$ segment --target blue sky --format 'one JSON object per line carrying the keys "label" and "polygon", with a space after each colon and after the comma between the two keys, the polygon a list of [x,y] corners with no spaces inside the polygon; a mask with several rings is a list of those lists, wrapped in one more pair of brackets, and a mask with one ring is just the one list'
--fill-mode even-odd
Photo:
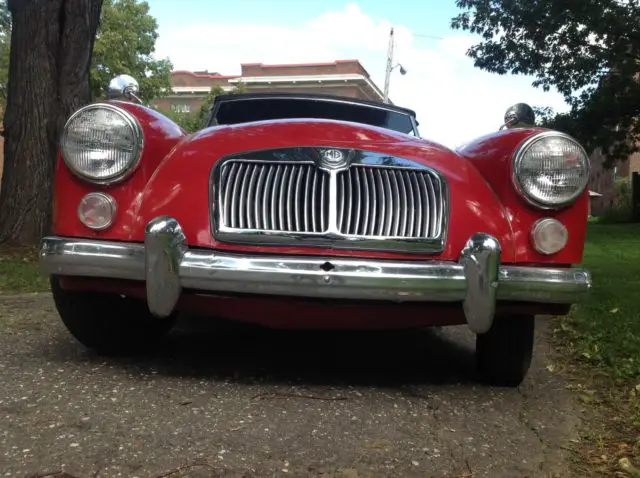
{"label": "blue sky", "polygon": [[[546,93],[531,86],[532,78],[511,75],[499,76],[476,69],[464,52],[479,39],[465,32],[450,30],[450,19],[458,13],[454,0],[398,0],[394,1],[362,0],[147,0],[159,24],[159,37],[156,47],[156,56],[170,58],[176,69],[217,71],[223,74],[240,74],[240,63],[290,63],[319,62],[347,59],[359,59],[378,85],[383,86],[389,28],[393,26],[396,32],[396,61],[403,65],[409,73],[402,77],[396,69],[391,80],[390,96],[394,103],[417,110],[422,135],[449,146],[456,146],[499,127],[505,110],[513,103],[526,102],[534,106],[550,106],[558,110],[567,109],[558,93]],[[422,38],[423,34],[440,38]]]}
{"label": "blue sky", "polygon": [[[157,18],[161,28],[175,22],[189,23],[194,21],[194,12],[201,18],[207,17],[221,21],[236,22],[241,18],[248,22],[271,22],[291,25],[295,25],[322,14],[329,10],[340,10],[348,3],[342,0],[226,0],[147,0],[151,8],[151,13]],[[363,0],[356,3],[373,17],[384,18],[395,24],[402,24],[416,33],[440,37],[451,33],[449,26],[451,18],[459,12],[454,0],[400,0],[395,2],[378,0]]]}

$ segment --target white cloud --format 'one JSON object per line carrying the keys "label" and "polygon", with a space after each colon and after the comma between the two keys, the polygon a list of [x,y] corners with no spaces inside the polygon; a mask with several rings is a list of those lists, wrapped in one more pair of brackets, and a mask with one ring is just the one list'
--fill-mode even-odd
{"label": "white cloud", "polygon": [[[422,136],[450,146],[454,146],[496,129],[500,126],[504,111],[513,103],[526,102],[534,106],[550,106],[557,110],[567,110],[560,94],[544,92],[531,86],[531,78],[493,75],[477,69],[465,54],[466,50],[478,40],[473,36],[454,33],[440,40],[427,40],[416,37],[408,28],[394,24],[396,35],[396,62],[400,62],[409,72],[404,77],[395,69],[391,80],[390,95],[395,104],[412,108],[417,111]],[[296,27],[273,24],[248,24],[240,20],[236,23],[196,22],[178,27],[161,28],[157,46],[157,56],[170,57],[177,69],[207,69],[225,74],[239,74],[240,63],[296,63],[332,61],[339,59],[359,59],[377,84],[383,88],[389,30],[392,25],[386,20],[373,18],[354,3],[350,3],[341,10],[328,12]]]}

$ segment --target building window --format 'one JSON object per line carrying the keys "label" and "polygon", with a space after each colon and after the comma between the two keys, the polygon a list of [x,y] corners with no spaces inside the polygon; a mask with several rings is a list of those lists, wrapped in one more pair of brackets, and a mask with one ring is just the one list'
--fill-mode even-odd
{"label": "building window", "polygon": [[173,112],[182,113],[190,113],[191,109],[190,105],[186,104],[173,104],[172,103],[171,108]]}

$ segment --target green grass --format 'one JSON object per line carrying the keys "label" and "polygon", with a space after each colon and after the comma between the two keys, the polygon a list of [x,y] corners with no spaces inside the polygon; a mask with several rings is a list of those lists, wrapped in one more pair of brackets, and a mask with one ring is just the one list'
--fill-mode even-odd
{"label": "green grass", "polygon": [[574,450],[576,457],[573,469],[575,476],[617,476],[640,477],[640,352],[640,224],[607,224],[597,222],[589,224],[583,265],[592,272],[593,292],[586,302],[574,307],[568,317],[559,319],[560,326],[556,331],[559,346],[569,360],[568,370],[572,388],[578,391],[588,415],[583,425],[582,435]]}
{"label": "green grass", "polygon": [[49,289],[48,278],[43,274],[38,266],[38,258],[36,249],[26,248],[16,248],[0,247],[0,293],[7,293],[34,292],[45,291]]}
{"label": "green grass", "polygon": [[597,223],[589,225],[585,251],[584,266],[592,272],[593,291],[588,301],[575,307],[564,323],[570,327],[573,349],[581,358],[594,365],[605,367],[613,378],[630,379],[640,378],[640,224],[616,224],[606,225]]}

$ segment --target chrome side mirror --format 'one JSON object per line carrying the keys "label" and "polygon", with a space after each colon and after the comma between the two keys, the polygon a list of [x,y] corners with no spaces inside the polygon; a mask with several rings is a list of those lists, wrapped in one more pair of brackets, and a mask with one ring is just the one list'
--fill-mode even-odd
{"label": "chrome side mirror", "polygon": [[504,117],[504,123],[499,130],[520,127],[535,126],[535,113],[529,105],[524,103],[517,103],[506,110]]}
{"label": "chrome side mirror", "polygon": [[125,99],[137,103],[142,103],[141,99],[136,95],[139,91],[139,84],[136,79],[129,75],[121,74],[111,80],[108,86],[108,97],[111,99]]}

